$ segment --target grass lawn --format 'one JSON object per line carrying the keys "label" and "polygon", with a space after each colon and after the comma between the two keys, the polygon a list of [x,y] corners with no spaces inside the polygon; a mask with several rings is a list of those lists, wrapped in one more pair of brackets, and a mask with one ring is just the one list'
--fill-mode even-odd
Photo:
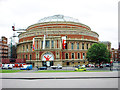
{"label": "grass lawn", "polygon": [[96,70],[90,71],[72,71],[60,70],[40,70],[38,71],[33,72],[36,73],[45,73],[43,72],[47,73],[58,72],[112,72],[110,71],[101,71],[103,70],[99,71],[94,71]]}
{"label": "grass lawn", "polygon": [[[54,73],[58,72],[112,72],[108,70],[104,71],[106,70],[101,71],[103,70],[99,70],[97,71],[97,70],[83,71],[76,71],[70,70],[72,71],[68,70],[69,71],[65,70],[39,70],[32,73],[52,73],[56,72]],[[0,70],[0,73],[13,73],[26,71],[28,70]]]}
{"label": "grass lawn", "polygon": [[0,73],[13,73],[25,71],[27,70],[0,70]]}

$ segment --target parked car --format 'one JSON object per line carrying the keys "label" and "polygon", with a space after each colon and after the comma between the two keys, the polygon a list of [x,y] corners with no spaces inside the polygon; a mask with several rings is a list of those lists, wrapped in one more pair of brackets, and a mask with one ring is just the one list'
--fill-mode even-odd
{"label": "parked car", "polygon": [[32,70],[32,65],[22,65],[24,66],[19,69],[21,70]]}
{"label": "parked car", "polygon": [[84,67],[85,69],[86,66],[84,64],[80,67]]}
{"label": "parked car", "polygon": [[58,69],[62,69],[62,66],[57,66]]}
{"label": "parked car", "polygon": [[104,67],[103,64],[100,64],[100,68],[103,68]]}
{"label": "parked car", "polygon": [[57,66],[51,66],[52,69],[57,69]]}
{"label": "parked car", "polygon": [[95,65],[93,64],[88,64],[87,67],[95,67]]}
{"label": "parked car", "polygon": [[47,70],[47,67],[39,67],[38,70]]}
{"label": "parked car", "polygon": [[9,64],[8,67],[8,69],[12,69],[13,68],[13,64]]}
{"label": "parked car", "polygon": [[109,65],[107,62],[106,67],[110,67],[110,63]]}
{"label": "parked car", "polygon": [[2,69],[8,69],[8,64],[3,64],[2,67]]}
{"label": "parked car", "polygon": [[86,68],[82,67],[78,67],[80,68],[75,68],[75,71],[86,71]]}

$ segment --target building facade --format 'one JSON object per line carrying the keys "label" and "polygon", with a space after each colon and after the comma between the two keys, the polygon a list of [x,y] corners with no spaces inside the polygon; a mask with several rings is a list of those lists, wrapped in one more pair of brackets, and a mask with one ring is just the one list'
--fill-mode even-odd
{"label": "building facade", "polygon": [[100,43],[104,43],[102,44],[106,45],[107,48],[110,52],[111,50],[111,42],[107,41],[100,41]]}
{"label": "building facade", "polygon": [[4,58],[2,59],[8,58],[8,51],[7,38],[4,36],[2,36],[0,40],[0,57],[1,59]]}
{"label": "building facade", "polygon": [[[17,58],[20,59],[26,59],[26,63],[30,63],[34,65],[32,66],[50,66],[57,65],[68,66],[72,66],[86,64],[88,63],[85,57],[86,57],[87,50],[92,46],[92,44],[100,42],[98,38],[99,36],[96,32],[92,31],[90,27],[79,22],[78,20],[71,17],[69,17],[61,15],[53,15],[55,16],[46,17],[40,20],[39,21],[39,22],[30,26],[26,29],[26,32],[19,34],[19,41],[17,45]],[[65,37],[66,38],[65,43],[65,47],[64,49],[63,42],[63,37]],[[35,45],[34,52],[33,49],[33,39],[34,37]],[[45,44],[45,48],[43,50],[44,45],[42,44]],[[46,36],[44,39],[44,35]]]}
{"label": "building facade", "polygon": [[118,61],[119,59],[119,50],[117,49],[112,48],[111,51],[112,56],[111,54],[111,56],[113,61]]}

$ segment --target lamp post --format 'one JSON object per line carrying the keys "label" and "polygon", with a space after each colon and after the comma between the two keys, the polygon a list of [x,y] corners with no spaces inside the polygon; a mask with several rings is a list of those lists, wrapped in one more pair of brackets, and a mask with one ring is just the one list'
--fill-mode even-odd
{"label": "lamp post", "polygon": [[110,71],[112,71],[112,59],[110,62]]}
{"label": "lamp post", "polygon": [[38,52],[37,54],[37,71],[38,69]]}

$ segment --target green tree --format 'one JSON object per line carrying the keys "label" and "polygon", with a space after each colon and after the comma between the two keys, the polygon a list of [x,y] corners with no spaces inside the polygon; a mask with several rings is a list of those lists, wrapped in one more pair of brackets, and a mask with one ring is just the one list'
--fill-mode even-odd
{"label": "green tree", "polygon": [[110,62],[110,59],[111,55],[109,49],[108,51],[106,45],[103,44],[103,43],[96,43],[92,45],[91,48],[88,49],[87,56],[86,57],[88,61],[93,63],[101,65],[99,64],[101,63],[104,62],[102,63]]}

